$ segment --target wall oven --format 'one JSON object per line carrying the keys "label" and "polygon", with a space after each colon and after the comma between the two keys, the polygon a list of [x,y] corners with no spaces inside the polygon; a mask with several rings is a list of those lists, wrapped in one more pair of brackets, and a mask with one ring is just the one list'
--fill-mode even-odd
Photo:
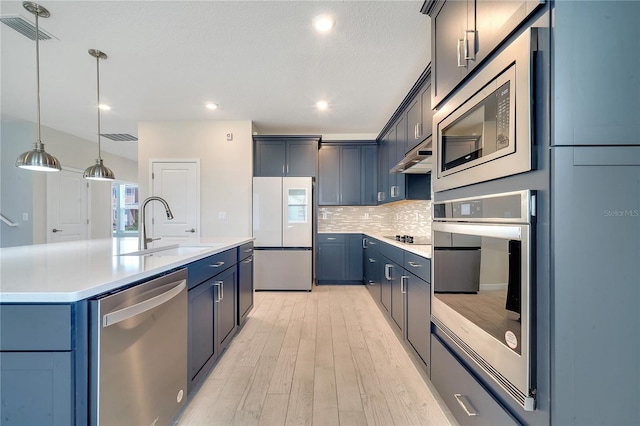
{"label": "wall oven", "polygon": [[432,231],[433,256],[432,319],[439,328],[527,410],[535,409],[535,387],[532,370],[533,339],[532,332],[532,294],[534,263],[534,242],[535,192],[527,190],[434,203]]}
{"label": "wall oven", "polygon": [[531,114],[533,53],[536,49],[536,29],[530,29],[517,38],[493,59],[452,97],[434,116],[433,126],[436,142],[433,188],[436,192],[468,185],[528,171],[533,167],[531,143],[532,139],[532,118]]}

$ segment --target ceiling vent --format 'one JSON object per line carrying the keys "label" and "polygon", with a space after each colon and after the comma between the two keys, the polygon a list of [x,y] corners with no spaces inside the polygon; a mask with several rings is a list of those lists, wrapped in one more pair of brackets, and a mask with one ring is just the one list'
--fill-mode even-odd
{"label": "ceiling vent", "polygon": [[[0,17],[0,22],[8,26],[31,40],[35,41],[36,34],[36,30],[35,25],[19,15],[5,15]],[[58,39],[40,28],[38,32],[39,34],[39,40],[43,40]]]}
{"label": "ceiling vent", "polygon": [[132,135],[123,133],[119,134],[115,133],[117,134],[101,134],[102,137],[115,141],[138,141],[138,138]]}

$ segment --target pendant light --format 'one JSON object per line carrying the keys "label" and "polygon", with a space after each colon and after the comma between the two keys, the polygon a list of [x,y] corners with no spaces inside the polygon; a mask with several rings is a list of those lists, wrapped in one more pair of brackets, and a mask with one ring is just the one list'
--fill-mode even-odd
{"label": "pendant light", "polygon": [[107,55],[105,53],[95,49],[91,49],[87,52],[92,56],[96,58],[97,70],[97,100],[98,122],[98,157],[95,164],[87,168],[84,172],[83,178],[91,180],[108,181],[113,181],[115,178],[113,171],[104,165],[101,156],[101,140],[100,117],[100,97],[99,74],[99,63],[100,59],[107,59]]}
{"label": "pendant light", "polygon": [[40,86],[39,63],[39,35],[40,37],[38,22],[39,17],[48,18],[50,15],[49,11],[36,3],[24,1],[22,6],[31,13],[35,15],[35,25],[36,33],[35,37],[36,47],[36,69],[37,91],[37,129],[38,131],[37,140],[34,144],[33,150],[25,152],[18,157],[16,161],[16,166],[20,168],[31,170],[53,172],[61,170],[61,165],[57,158],[45,151],[41,138],[40,107]]}

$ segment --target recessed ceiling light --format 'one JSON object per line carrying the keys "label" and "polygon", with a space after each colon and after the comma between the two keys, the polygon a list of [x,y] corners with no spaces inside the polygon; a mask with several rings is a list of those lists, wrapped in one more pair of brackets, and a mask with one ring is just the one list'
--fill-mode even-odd
{"label": "recessed ceiling light", "polygon": [[325,32],[329,31],[333,27],[335,23],[332,17],[327,15],[321,15],[314,18],[313,23],[315,29],[320,32]]}
{"label": "recessed ceiling light", "polygon": [[218,108],[218,105],[214,103],[207,103],[206,105],[206,109],[207,108],[211,110],[214,110]]}
{"label": "recessed ceiling light", "polygon": [[319,110],[325,110],[327,109],[329,105],[327,101],[321,101],[323,100],[316,102],[316,108]]}
{"label": "recessed ceiling light", "polygon": [[102,110],[106,111],[111,110],[111,107],[109,105],[105,104],[99,104],[98,107],[99,108]]}

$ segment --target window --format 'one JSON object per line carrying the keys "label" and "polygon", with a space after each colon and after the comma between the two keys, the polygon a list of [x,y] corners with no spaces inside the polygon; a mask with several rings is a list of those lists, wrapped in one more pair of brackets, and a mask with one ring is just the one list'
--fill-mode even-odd
{"label": "window", "polygon": [[113,216],[112,220],[113,228],[113,237],[133,237],[138,235],[138,213],[139,209],[138,196],[138,186],[135,184],[130,184],[115,182],[112,187],[112,208]]}

